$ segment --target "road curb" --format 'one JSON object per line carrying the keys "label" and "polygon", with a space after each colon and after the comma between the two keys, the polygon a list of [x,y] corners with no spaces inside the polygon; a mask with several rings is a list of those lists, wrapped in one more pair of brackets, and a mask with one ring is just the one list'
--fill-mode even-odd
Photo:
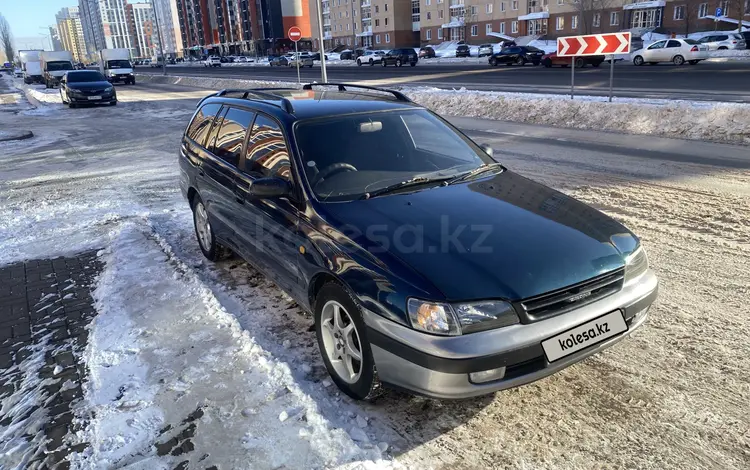
{"label": "road curb", "polygon": [[32,131],[25,130],[27,131],[21,131],[13,133],[4,131],[0,131],[0,142],[16,141],[21,140],[31,139],[34,135]]}

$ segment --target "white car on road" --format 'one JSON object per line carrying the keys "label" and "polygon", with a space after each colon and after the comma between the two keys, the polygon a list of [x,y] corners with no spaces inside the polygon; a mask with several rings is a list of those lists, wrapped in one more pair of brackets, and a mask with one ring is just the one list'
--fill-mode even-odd
{"label": "white car on road", "polygon": [[639,66],[647,63],[651,65],[661,62],[671,62],[677,65],[682,65],[686,62],[693,66],[701,60],[708,59],[708,47],[691,39],[665,39],[650,44],[644,48],[636,51],[632,53],[633,61],[634,65]]}
{"label": "white car on road", "polygon": [[363,55],[357,58],[357,65],[361,66],[364,64],[368,64],[372,66],[376,64],[380,64],[384,55],[385,55],[386,51],[380,50],[366,50]]}
{"label": "white car on road", "polygon": [[208,56],[204,61],[204,67],[221,67],[221,61],[219,57],[215,56]]}
{"label": "white car on road", "polygon": [[746,42],[743,36],[737,33],[730,33],[716,34],[705,36],[699,40],[700,43],[706,45],[710,51],[717,50],[721,50],[736,49],[740,50],[748,48]]}

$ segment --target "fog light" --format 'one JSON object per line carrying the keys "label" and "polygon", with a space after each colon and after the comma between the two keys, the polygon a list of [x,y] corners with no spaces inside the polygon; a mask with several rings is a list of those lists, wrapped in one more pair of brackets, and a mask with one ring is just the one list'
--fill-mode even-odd
{"label": "fog light", "polygon": [[469,378],[472,383],[483,383],[498,380],[503,378],[505,373],[506,368],[504,367],[483,371],[475,372],[469,374]]}

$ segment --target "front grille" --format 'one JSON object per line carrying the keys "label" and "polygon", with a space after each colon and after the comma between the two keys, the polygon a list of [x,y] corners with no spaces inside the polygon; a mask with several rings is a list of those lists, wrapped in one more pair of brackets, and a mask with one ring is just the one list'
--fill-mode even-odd
{"label": "front grille", "polygon": [[564,313],[601,299],[617,292],[622,289],[624,277],[624,269],[617,270],[568,287],[520,301],[518,310],[524,313],[529,322],[537,321]]}

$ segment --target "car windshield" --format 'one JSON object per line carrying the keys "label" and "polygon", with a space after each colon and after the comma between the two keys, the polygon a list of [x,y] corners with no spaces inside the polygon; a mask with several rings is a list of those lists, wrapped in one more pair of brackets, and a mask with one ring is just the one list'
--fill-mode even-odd
{"label": "car windshield", "polygon": [[73,67],[71,63],[66,61],[61,61],[57,62],[47,62],[46,65],[47,71],[73,70]]}
{"label": "car windshield", "polygon": [[127,60],[110,60],[107,62],[109,68],[131,68],[131,63]]}
{"label": "car windshield", "polygon": [[494,161],[475,144],[429,111],[422,109],[404,110],[359,114],[301,121],[295,125],[295,135],[307,178],[316,196],[324,201],[343,201],[361,198],[368,194],[399,183],[416,179],[430,181],[445,180],[463,174]]}
{"label": "car windshield", "polygon": [[71,73],[67,74],[67,82],[70,83],[87,82],[91,82],[106,81],[105,77],[101,73],[94,71],[80,71],[82,72]]}

